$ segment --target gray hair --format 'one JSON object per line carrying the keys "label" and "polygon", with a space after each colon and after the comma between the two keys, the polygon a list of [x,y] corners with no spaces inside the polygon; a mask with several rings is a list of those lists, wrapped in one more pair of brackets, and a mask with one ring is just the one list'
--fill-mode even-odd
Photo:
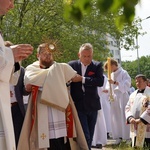
{"label": "gray hair", "polygon": [[79,50],[79,54],[80,53],[84,50],[91,50],[93,54],[93,46],[89,43],[84,43],[86,44],[82,44]]}

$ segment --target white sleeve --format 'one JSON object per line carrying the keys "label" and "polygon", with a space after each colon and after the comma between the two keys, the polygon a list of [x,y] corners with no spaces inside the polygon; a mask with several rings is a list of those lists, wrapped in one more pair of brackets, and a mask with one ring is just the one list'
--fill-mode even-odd
{"label": "white sleeve", "polygon": [[141,118],[143,119],[150,124],[150,104],[147,109],[144,111],[140,117]]}
{"label": "white sleeve", "polygon": [[129,100],[126,105],[125,108],[125,116],[127,120],[130,116],[134,116],[133,115],[131,111],[131,103],[132,95],[130,95]]}
{"label": "white sleeve", "polygon": [[13,69],[14,63],[14,59],[12,51],[10,48],[4,46],[4,42],[1,36],[0,37],[0,81],[5,82],[9,82],[10,80],[11,74]]}
{"label": "white sleeve", "polygon": [[122,73],[122,79],[123,80],[119,81],[119,85],[115,88],[115,90],[119,90],[123,93],[128,92],[130,88],[131,84],[131,78],[127,72],[128,71],[123,70]]}
{"label": "white sleeve", "polygon": [[19,82],[18,81],[20,74],[20,70],[19,70],[15,72],[14,73],[14,68],[13,68],[10,80],[10,84],[15,85]]}
{"label": "white sleeve", "polygon": [[66,63],[60,63],[64,66],[64,70],[66,83],[74,77],[75,77],[75,76],[77,73],[71,66]]}

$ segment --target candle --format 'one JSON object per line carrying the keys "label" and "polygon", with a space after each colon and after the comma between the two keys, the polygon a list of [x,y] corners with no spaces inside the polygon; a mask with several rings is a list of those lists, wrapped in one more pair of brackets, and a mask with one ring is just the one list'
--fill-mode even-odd
{"label": "candle", "polygon": [[107,70],[108,76],[108,80],[111,80],[111,60],[109,56],[107,59]]}

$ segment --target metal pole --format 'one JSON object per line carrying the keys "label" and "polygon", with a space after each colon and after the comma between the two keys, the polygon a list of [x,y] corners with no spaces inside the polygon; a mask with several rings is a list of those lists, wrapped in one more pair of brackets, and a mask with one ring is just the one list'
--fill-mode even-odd
{"label": "metal pole", "polygon": [[[138,31],[137,31],[136,35],[136,39],[137,53],[137,62],[138,74],[140,73],[140,62],[139,55],[138,42]],[[149,16],[144,19],[141,20],[143,21],[149,19],[150,19],[150,16]]]}
{"label": "metal pole", "polygon": [[137,52],[137,66],[138,70],[137,71],[139,75],[140,72],[140,64],[139,55],[138,42],[138,33],[136,36],[136,40]]}

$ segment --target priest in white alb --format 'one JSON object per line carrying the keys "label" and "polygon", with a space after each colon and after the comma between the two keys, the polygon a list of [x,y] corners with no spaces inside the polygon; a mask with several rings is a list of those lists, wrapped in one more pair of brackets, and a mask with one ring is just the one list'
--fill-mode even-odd
{"label": "priest in white alb", "polygon": [[145,75],[141,74],[140,74],[135,77],[136,87],[137,85],[137,90],[135,91],[131,94],[125,110],[127,122],[128,123],[130,124],[130,137],[132,140],[132,147],[146,148],[150,148],[150,87],[147,86],[147,79]]}
{"label": "priest in white alb", "polygon": [[[18,150],[47,150],[45,149],[52,150],[66,150],[73,149],[77,150],[77,147],[84,150],[88,149],[82,129],[74,106],[71,100],[66,84],[69,80],[70,82],[72,78],[75,78],[77,74],[68,64],[64,63],[58,63],[53,60],[53,54],[56,50],[55,44],[48,43],[40,44],[37,50],[37,57],[39,61],[37,61],[30,65],[26,68],[25,77],[25,84],[28,89],[32,87],[32,93],[29,99],[29,102],[25,119],[18,146]],[[76,142],[72,139],[75,138]]]}

